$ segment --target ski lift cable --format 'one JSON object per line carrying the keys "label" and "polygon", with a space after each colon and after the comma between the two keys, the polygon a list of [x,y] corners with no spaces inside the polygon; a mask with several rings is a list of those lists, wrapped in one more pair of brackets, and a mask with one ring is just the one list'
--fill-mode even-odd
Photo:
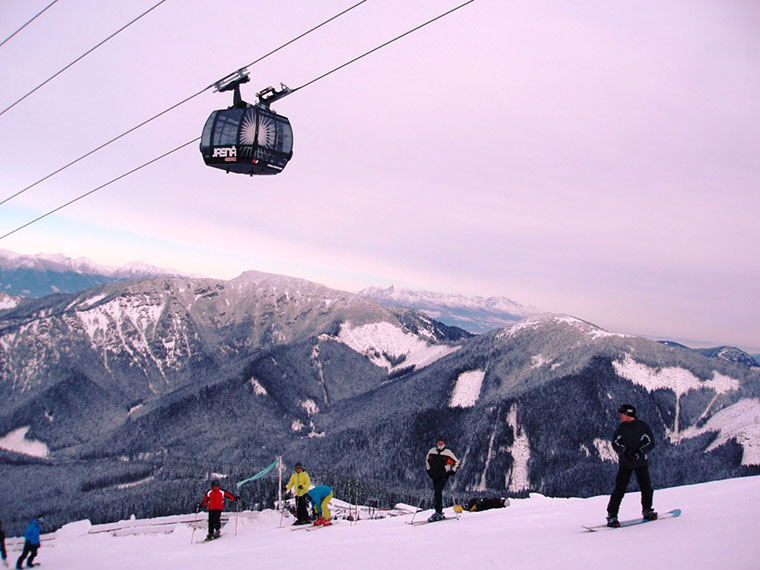
{"label": "ski lift cable", "polygon": [[160,1],[100,42],[47,79],[0,112],[1,116],[31,95],[64,72],[101,46],[159,6],[167,0],[160,0]]}
{"label": "ski lift cable", "polygon": [[440,19],[445,17],[458,10],[475,1],[476,0],[467,0],[467,1],[433,18],[374,48],[315,78],[302,85],[291,90],[291,94],[313,84],[322,79],[344,68],[369,55],[403,38]]}
{"label": "ski lift cable", "polygon": [[16,35],[20,32],[27,26],[33,22],[36,18],[40,16],[47,10],[55,4],[59,0],[54,0],[44,8],[33,17],[0,43],[0,47],[1,47]]}
{"label": "ski lift cable", "polygon": [[51,215],[96,192],[146,167],[186,147],[200,140],[200,136],[181,145],[152,159],[89,191],[61,205],[14,229],[0,237],[1,240]]}
{"label": "ski lift cable", "polygon": [[[211,84],[162,111],[156,114],[124,132],[66,164],[42,178],[0,201],[0,206],[83,160],[140,128],[195,98],[212,88],[215,84]],[[361,0],[348,8],[304,32],[245,66],[241,70],[250,67],[298,40],[313,32],[364,3],[369,0]]]}
{"label": "ski lift cable", "polygon": [[[85,193],[22,225],[1,236],[1,240],[37,222],[114,183],[184,148],[201,140],[201,137],[197,137],[137,167]],[[452,9],[408,31],[357,57],[310,81],[289,92],[291,93],[300,90],[331,74],[396,41],[446,16],[475,1],[476,0],[467,0],[467,1]]]}
{"label": "ski lift cable", "polygon": [[252,66],[277,52],[307,35],[356,8],[369,0],[362,0],[310,29],[278,47],[241,68],[242,69]]}

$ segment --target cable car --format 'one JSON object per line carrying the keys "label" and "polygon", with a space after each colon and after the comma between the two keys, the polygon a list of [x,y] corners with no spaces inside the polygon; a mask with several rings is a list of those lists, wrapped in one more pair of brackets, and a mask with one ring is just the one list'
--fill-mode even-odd
{"label": "cable car", "polygon": [[292,156],[293,138],[292,128],[287,117],[278,114],[269,108],[270,103],[289,94],[291,90],[282,84],[280,92],[269,86],[257,94],[257,103],[252,105],[242,100],[240,93],[240,85],[249,81],[248,75],[243,69],[238,71],[215,83],[216,91],[234,91],[233,105],[226,109],[213,111],[207,120],[203,129],[200,147],[206,165],[230,172],[252,175],[266,175],[277,174],[283,170]]}

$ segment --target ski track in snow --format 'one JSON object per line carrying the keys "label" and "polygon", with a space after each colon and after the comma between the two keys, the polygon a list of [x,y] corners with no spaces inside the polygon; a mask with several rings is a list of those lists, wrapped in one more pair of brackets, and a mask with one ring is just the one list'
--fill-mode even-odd
{"label": "ski track in snow", "polygon": [[[465,569],[490,570],[509,568],[524,570],[601,570],[634,564],[652,570],[727,568],[731,570],[757,570],[760,552],[755,521],[760,504],[760,477],[749,477],[655,491],[655,505],[661,512],[681,507],[682,516],[622,529],[587,533],[580,526],[603,523],[608,497],[557,499],[534,494],[526,499],[512,499],[509,507],[478,513],[464,512],[459,520],[416,526],[407,525],[411,514],[378,520],[361,520],[353,526],[346,519],[314,532],[292,532],[288,526],[293,519],[287,516],[282,524],[280,514],[276,511],[227,513],[221,540],[199,544],[205,534],[206,514],[198,515],[195,533],[190,525],[196,514],[91,526],[87,520],[72,523],[44,538],[37,559],[46,568],[61,570],[132,570],[136,569],[189,570],[270,568],[280,570],[301,570],[305,568],[396,570],[439,568],[445,570]],[[620,513],[621,518],[635,518],[640,512],[639,493],[630,493],[624,498]],[[7,540],[10,561],[17,557],[23,542],[15,537]],[[446,517],[454,516],[451,507],[445,508]],[[415,517],[427,517],[432,511],[423,511]],[[442,544],[446,553],[430,561],[441,552]]]}
{"label": "ski track in snow", "polygon": [[258,396],[264,396],[268,395],[268,393],[261,383],[252,376],[249,381],[252,387],[254,393]]}
{"label": "ski track in snow", "polygon": [[707,432],[719,432],[718,436],[705,451],[710,452],[734,438],[743,448],[742,465],[760,465],[760,399],[743,399],[738,402],[716,413],[701,427],[692,426],[680,434],[684,438],[696,437]]}
{"label": "ski track in snow", "polygon": [[45,443],[37,440],[26,439],[26,436],[31,426],[25,426],[12,431],[0,438],[0,449],[17,452],[18,453],[39,458],[47,458],[49,454],[49,448]]}
{"label": "ski track in snow", "polygon": [[512,428],[514,435],[514,444],[504,449],[513,456],[513,464],[511,468],[507,473],[505,477],[505,487],[511,492],[519,492],[529,488],[530,486],[529,472],[530,448],[528,436],[523,429],[519,428],[517,420],[517,406],[513,405],[507,415],[506,420],[507,424]]}
{"label": "ski track in snow", "polygon": [[[389,372],[395,369],[413,366],[420,369],[461,348],[442,345],[430,345],[411,333],[405,332],[398,327],[386,322],[380,322],[357,326],[347,323],[342,324],[337,339],[353,350],[369,358],[371,362],[380,367],[386,368]],[[397,364],[393,364],[388,360],[387,356],[394,358],[404,357],[402,361]]]}
{"label": "ski track in snow", "polygon": [[615,452],[611,441],[597,438],[593,442],[595,448],[601,461],[607,461],[617,463],[619,460],[617,453]]}
{"label": "ski track in snow", "polygon": [[712,379],[702,381],[690,371],[679,367],[666,367],[655,369],[635,361],[629,355],[623,361],[613,361],[613,366],[619,375],[647,389],[650,393],[658,389],[672,390],[676,397],[674,429],[666,431],[669,439],[676,444],[685,439],[693,438],[708,432],[718,432],[718,438],[705,450],[709,452],[734,438],[744,449],[742,465],[760,465],[760,405],[760,399],[744,399],[714,414],[700,428],[695,425],[684,428],[680,425],[680,398],[692,390],[713,390],[715,395],[703,412],[700,419],[707,417],[712,406],[719,395],[739,389],[740,381],[713,370]]}
{"label": "ski track in snow", "polygon": [[464,408],[473,407],[479,399],[483,381],[485,376],[485,371],[481,370],[466,371],[459,375],[450,399],[449,407],[459,407]]}

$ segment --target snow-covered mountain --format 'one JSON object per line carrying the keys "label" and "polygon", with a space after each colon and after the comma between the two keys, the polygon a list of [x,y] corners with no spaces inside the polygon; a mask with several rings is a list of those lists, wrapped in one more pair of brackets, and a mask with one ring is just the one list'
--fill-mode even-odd
{"label": "snow-covered mountain", "polygon": [[[385,307],[367,298],[298,279],[250,271],[231,281],[177,277],[111,283],[80,293],[27,301],[0,313],[0,449],[0,478],[13,488],[6,518],[15,525],[41,507],[62,524],[77,516],[71,505],[87,505],[92,522],[113,520],[129,508],[141,515],[183,513],[187,483],[220,471],[239,477],[279,454],[289,463],[305,461],[313,475],[337,488],[349,478],[361,480],[362,493],[388,503],[394,496],[425,505],[430,500],[423,468],[425,453],[438,433],[445,433],[463,465],[450,487],[454,493],[541,493],[556,496],[588,496],[606,492],[617,468],[608,441],[619,419],[615,411],[621,402],[634,402],[658,439],[651,474],[663,486],[760,473],[760,375],[756,369],[648,340],[609,332],[575,317],[550,314],[537,315],[475,337],[410,310]],[[56,480],[56,492],[38,494]]]}
{"label": "snow-covered mountain", "polygon": [[426,291],[409,290],[391,286],[386,288],[373,287],[362,290],[358,294],[372,299],[386,306],[410,308],[424,312],[434,319],[449,325],[458,327],[474,333],[482,333],[509,325],[528,316],[541,313],[541,309],[528,305],[522,305],[505,297],[468,297],[457,293],[449,294]]}
{"label": "snow-covered mountain", "polygon": [[[757,569],[756,515],[760,500],[760,477],[749,477],[667,489],[657,487],[654,504],[661,512],[680,507],[682,516],[628,528],[589,533],[580,526],[602,522],[608,497],[603,495],[584,499],[551,498],[535,494],[523,499],[512,499],[509,507],[473,513],[465,511],[457,520],[447,497],[445,515],[453,520],[413,527],[406,523],[428,516],[431,510],[414,515],[414,509],[373,510],[360,505],[360,518],[354,525],[344,517],[346,496],[338,488],[330,507],[336,516],[333,526],[315,530],[291,530],[292,517],[272,510],[237,512],[230,504],[223,518],[222,538],[207,544],[200,543],[205,533],[205,513],[146,519],[126,519],[114,524],[92,524],[85,519],[44,534],[37,561],[58,570],[100,570],[105,564],[112,570],[159,568],[163,570],[250,569],[254,560],[255,567],[291,570],[324,566],[336,569],[399,570],[434,568],[451,569],[462,568],[485,569],[510,568],[538,570],[602,570],[637,560],[649,570],[671,570],[675,568],[750,570]],[[639,494],[632,491],[622,502],[621,517],[639,517]],[[20,538],[8,538],[9,560],[16,560],[23,542]],[[187,487],[188,502],[199,500],[205,487]],[[271,488],[277,485],[276,473],[254,484]],[[247,499],[247,486],[238,491]],[[384,518],[371,519],[370,513]]]}
{"label": "snow-covered mountain", "polygon": [[754,356],[736,347],[728,346],[723,346],[708,348],[691,348],[679,343],[672,341],[659,341],[668,346],[676,347],[697,352],[708,357],[717,358],[729,362],[743,364],[749,366],[758,366],[760,363]]}
{"label": "snow-covered mountain", "polygon": [[77,293],[98,285],[114,281],[158,276],[179,275],[175,270],[163,269],[139,262],[134,262],[121,267],[115,267],[99,265],[85,258],[71,258],[61,254],[52,254],[22,255],[6,250],[0,249],[0,291],[22,297],[42,297],[55,293]]}

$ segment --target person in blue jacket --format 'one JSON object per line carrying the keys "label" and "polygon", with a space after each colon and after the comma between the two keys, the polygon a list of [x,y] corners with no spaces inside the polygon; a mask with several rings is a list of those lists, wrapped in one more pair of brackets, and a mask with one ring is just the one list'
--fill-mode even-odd
{"label": "person in blue jacket", "polygon": [[23,535],[25,541],[22,553],[16,563],[16,569],[21,570],[25,558],[30,555],[25,565],[30,568],[34,566],[34,560],[40,546],[40,540],[41,524],[44,523],[44,517],[40,515],[29,523]]}
{"label": "person in blue jacket", "polygon": [[328,506],[328,504],[333,497],[333,493],[329,486],[323,485],[319,485],[307,492],[306,495],[314,506],[318,516],[317,520],[312,524],[315,526],[331,526],[331,515]]}

